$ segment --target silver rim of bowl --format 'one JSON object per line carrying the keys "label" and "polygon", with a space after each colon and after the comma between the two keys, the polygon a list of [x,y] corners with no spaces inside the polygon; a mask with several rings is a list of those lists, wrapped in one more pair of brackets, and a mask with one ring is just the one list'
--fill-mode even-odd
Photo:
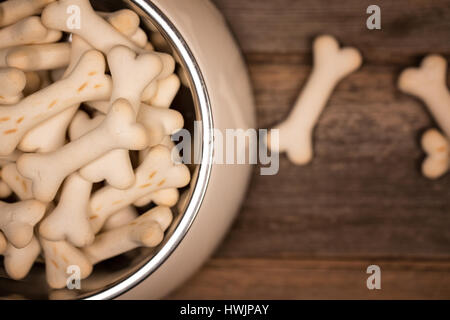
{"label": "silver rim of bowl", "polygon": [[124,293],[137,285],[144,280],[159,268],[170,256],[174,252],[189,230],[196,217],[201,205],[208,186],[212,168],[213,150],[213,138],[212,133],[213,123],[211,107],[208,92],[200,69],[192,53],[184,39],[175,27],[168,19],[151,1],[145,0],[129,0],[135,5],[144,12],[161,32],[169,41],[178,54],[185,70],[190,74],[191,90],[196,108],[197,117],[202,123],[200,135],[202,138],[202,149],[197,179],[191,198],[179,223],[167,241],[149,261],[128,278],[98,293],[91,295],[84,299],[91,300],[103,300],[112,299]]}

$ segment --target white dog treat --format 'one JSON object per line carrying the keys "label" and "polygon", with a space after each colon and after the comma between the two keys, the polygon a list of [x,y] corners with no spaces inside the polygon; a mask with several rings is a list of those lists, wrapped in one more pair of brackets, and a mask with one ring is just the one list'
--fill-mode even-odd
{"label": "white dog treat", "polygon": [[105,223],[102,229],[102,231],[107,231],[115,229],[123,226],[131,222],[137,218],[139,216],[136,209],[131,206],[129,206],[125,208],[112,215]]}
{"label": "white dog treat", "polygon": [[[176,163],[181,163],[182,161],[181,157],[180,157],[178,149],[177,149],[175,144],[172,140],[172,136],[166,136],[160,143],[160,145],[164,146],[170,150],[172,154],[172,159],[174,159]],[[139,164],[142,164],[147,156],[151,148],[146,148],[146,149],[139,151]]]}
{"label": "white dog treat", "polygon": [[148,42],[148,39],[146,34],[139,26],[140,21],[139,17],[135,12],[128,9],[124,9],[115,12],[109,13],[97,13],[103,17],[117,30],[127,37],[138,46],[141,48],[145,48]]}
{"label": "white dog treat", "polygon": [[172,75],[175,69],[175,62],[174,58],[170,55],[165,53],[157,52],[153,52],[160,57],[162,62],[163,66],[162,70],[158,77],[147,86],[142,93],[141,100],[143,101],[147,101],[154,97],[157,93],[159,85],[158,82],[166,79]]}
{"label": "white dog treat", "polygon": [[8,184],[2,179],[2,170],[0,167],[0,199],[9,197],[12,193],[12,191]]}
{"label": "white dog treat", "polygon": [[85,180],[80,175],[75,173],[68,177],[64,184],[60,200],[57,206],[41,223],[39,229],[39,234],[45,239],[54,241],[65,240],[77,247],[83,247],[90,244],[94,241],[94,234],[91,228],[88,218],[88,212],[91,189],[93,184]]}
{"label": "white dog treat", "polygon": [[97,12],[98,15],[104,18],[115,28],[122,33],[127,36],[131,36],[136,32],[139,27],[140,21],[139,16],[133,11],[129,9],[124,9],[113,12]]}
{"label": "white dog treat", "polygon": [[81,58],[89,51],[93,50],[92,46],[87,43],[84,39],[77,35],[73,34],[72,37],[71,48],[70,61],[69,65],[65,71],[63,78],[65,78],[71,74],[78,64]]}
{"label": "white dog treat", "polygon": [[0,105],[12,105],[18,103],[23,97],[22,91],[24,90],[26,82],[26,77],[24,73],[20,70],[13,68],[6,67],[0,69]]}
{"label": "white dog treat", "polygon": [[48,28],[46,36],[43,38],[32,42],[32,44],[44,44],[55,43],[59,41],[62,37],[63,33],[61,31],[49,29]]}
{"label": "white dog treat", "polygon": [[16,163],[10,163],[5,166],[2,170],[3,179],[19,198],[21,200],[29,200],[33,199],[32,186],[32,181],[23,177],[18,171],[17,168]]}
{"label": "white dog treat", "polygon": [[159,75],[156,79],[157,80],[165,79],[172,75],[174,73],[176,64],[174,58],[169,54],[153,51],[153,53],[159,56],[161,60],[163,65],[163,69]]}
{"label": "white dog treat", "polygon": [[30,17],[20,21],[15,24],[2,29],[0,29],[0,48],[5,48],[17,46],[34,43],[35,42],[46,38],[48,30],[42,23],[40,17]]}
{"label": "white dog treat", "polygon": [[119,189],[125,189],[131,186],[135,180],[133,168],[130,159],[128,150],[122,149],[116,149],[109,152],[103,156],[93,161],[89,164],[80,169],[80,174],[89,181],[96,183],[106,180],[107,183],[112,186]]}
{"label": "white dog treat", "polygon": [[[118,31],[94,11],[89,0],[60,0],[47,6],[42,13],[42,21],[44,25],[51,29],[61,30],[67,32],[79,35],[95,48],[106,54],[115,46],[120,45],[128,47],[136,52],[143,52],[141,49],[125,36]],[[70,28],[70,24],[67,23],[70,13],[67,13],[70,6],[78,6],[81,14],[80,19],[80,25],[75,27]]]}
{"label": "white dog treat", "polygon": [[150,85],[145,88],[142,94],[141,99],[144,102],[148,102],[151,98],[155,96],[158,90],[158,81],[153,81]]}
{"label": "white dog treat", "polygon": [[57,43],[33,45],[23,46],[10,50],[6,58],[8,66],[17,68],[26,71],[48,70],[60,68],[68,65],[70,61],[70,53],[71,47],[69,43],[62,42],[64,43]]}
{"label": "white dog treat", "polygon": [[92,265],[87,258],[81,251],[65,241],[49,241],[43,238],[40,238],[41,245],[44,252],[46,268],[46,273],[47,281],[50,287],[56,289],[60,289],[66,287],[68,277],[71,275],[67,273],[68,266],[75,266],[79,267],[81,279],[87,278],[92,272]]}
{"label": "white dog treat", "polygon": [[20,70],[13,68],[2,68],[0,71],[0,103],[1,105],[3,100],[8,101],[18,101],[16,97],[22,98],[22,91],[24,90],[26,83],[26,76],[24,72]]}
{"label": "white dog treat", "polygon": [[170,225],[172,221],[172,213],[170,209],[166,207],[156,207],[139,217],[135,220],[124,226],[103,233],[97,236],[93,244],[83,249],[84,252],[93,265],[110,258],[132,250],[139,247],[155,247],[161,243],[164,237],[164,232]]}
{"label": "white dog treat", "polygon": [[9,53],[13,48],[0,48],[0,67],[3,68],[8,67],[7,62],[6,60]]}
{"label": "white dog treat", "polygon": [[161,56],[152,52],[138,55],[127,47],[121,46],[116,46],[108,55],[108,63],[110,68],[113,81],[113,89],[111,99],[112,102],[119,98],[123,98],[128,100],[137,114],[140,106],[142,92],[151,82],[163,72],[163,66]]}
{"label": "white dog treat", "polygon": [[[129,157],[128,152],[122,153],[121,150],[115,150],[110,152],[106,155],[94,161],[80,171],[80,174],[87,176],[91,182],[101,182],[105,176],[112,186],[113,185],[123,186],[123,188],[129,187],[134,181],[134,172]],[[93,130],[102,123],[105,117],[104,115],[96,115],[92,120],[84,111],[79,111],[71,125],[69,131],[69,135],[73,141],[74,140]],[[116,166],[121,169],[117,171]],[[124,181],[127,185],[123,185]]]}
{"label": "white dog treat", "polygon": [[443,57],[436,55],[430,55],[425,58],[419,68],[411,68],[404,71],[399,78],[399,88],[404,92],[419,98],[424,102],[447,137],[450,138],[450,113],[449,109],[450,103],[450,94],[446,84],[447,80],[446,71],[447,73],[447,62]]}
{"label": "white dog treat", "polygon": [[[149,142],[149,146],[154,146],[158,144],[162,144],[162,141],[167,137],[183,128],[184,124],[184,117],[177,111],[164,108],[149,106],[141,102],[137,119],[139,123],[143,124],[147,130]],[[110,105],[107,101],[99,101],[97,102],[89,102],[88,105],[93,108],[105,114],[107,113]],[[89,117],[86,115],[79,119],[80,125],[76,125],[77,128],[82,126],[81,121],[89,122]]]}
{"label": "white dog treat", "polygon": [[179,90],[180,86],[180,81],[177,75],[173,74],[168,77],[160,80],[156,82],[157,87],[155,92],[153,96],[142,96],[143,101],[150,105],[155,107],[168,108],[170,107],[175,97]]}
{"label": "white dog treat", "polygon": [[142,104],[138,116],[138,122],[143,124],[147,131],[148,138],[148,142],[150,147],[160,144],[164,138],[173,134],[183,128],[184,124],[184,119],[182,115],[177,111],[165,108],[154,107]]}
{"label": "white dog treat", "polygon": [[8,197],[12,194],[12,190],[10,188],[4,181],[0,180],[0,199],[3,199]]}
{"label": "white dog treat", "polygon": [[63,146],[66,141],[66,131],[74,115],[78,108],[78,104],[74,107],[72,107],[51,118],[28,132],[21,141],[18,147],[21,151],[28,152],[38,152],[42,153],[51,152]]}
{"label": "white dog treat", "polygon": [[24,96],[27,96],[34,93],[40,89],[41,84],[41,80],[38,73],[36,72],[25,72],[26,79],[26,83],[25,87],[23,91]]}
{"label": "white dog treat", "polygon": [[362,57],[358,50],[354,48],[346,48],[340,49],[337,41],[332,36],[321,36],[314,41],[314,67],[310,77],[287,120],[280,124],[274,129],[279,129],[280,138],[279,145],[271,145],[270,133],[267,139],[267,143],[273,152],[286,152],[290,160],[295,164],[302,165],[309,163],[313,157],[312,136],[313,130],[326,104],[336,85],[344,78],[359,68],[362,63]]}
{"label": "white dog treat", "polygon": [[[76,140],[51,153],[41,154],[26,154],[20,157],[17,162],[18,169],[24,177],[31,179],[33,182],[33,193],[36,199],[46,202],[53,200],[55,195],[63,180],[69,175],[85,165],[102,156],[108,152],[115,149],[138,150],[144,149],[147,143],[146,133],[142,125],[135,122],[134,112],[129,104],[126,100],[118,99],[114,104],[110,112],[100,126]],[[53,165],[58,162],[58,166]]]}
{"label": "white dog treat", "polygon": [[450,154],[449,156],[450,148],[449,142],[437,129],[431,129],[426,131],[422,138],[422,146],[427,155],[425,160],[422,165],[422,172],[424,176],[430,179],[436,179],[448,172],[450,163]]}
{"label": "white dog treat", "polygon": [[133,204],[138,207],[143,207],[153,202],[157,205],[162,206],[172,207],[176,205],[179,199],[179,193],[178,189],[174,188],[168,188],[170,189],[165,189],[154,192],[137,200]]}
{"label": "white dog treat", "polygon": [[48,4],[56,0],[8,0],[0,3],[0,13],[1,11],[0,20],[0,28],[14,23],[24,18],[40,13],[41,9]]}
{"label": "white dog treat", "polygon": [[[51,152],[63,146],[66,141],[66,131],[75,113],[79,109],[79,104],[75,104],[75,105],[47,120],[31,130],[26,134],[19,145],[19,147],[22,151],[29,152]],[[90,50],[92,47],[79,37],[75,35],[72,38],[71,52],[69,65],[62,75],[61,79],[67,78],[74,69],[83,55]]]}
{"label": "white dog treat", "polygon": [[104,120],[106,116],[102,114],[97,114],[91,119],[87,113],[79,109],[74,117],[70,125],[69,130],[69,137],[71,141],[77,140],[85,134],[93,130],[99,126]]}
{"label": "white dog treat", "polygon": [[139,27],[133,35],[131,35],[130,40],[131,40],[138,46],[146,51],[153,51],[153,47],[148,42],[148,38],[146,33],[140,28]]}
{"label": "white dog treat", "polygon": [[104,56],[99,51],[89,51],[83,57],[77,67],[68,78],[57,82],[44,89],[39,91],[34,94],[29,96],[14,106],[0,107],[0,155],[6,155],[12,152],[23,137],[29,130],[35,127],[44,121],[74,105],[85,101],[98,100],[103,100],[111,95],[111,78],[104,74],[105,66]]}
{"label": "white dog treat", "polygon": [[[161,72],[162,66],[160,58],[156,55],[152,53],[137,55],[127,47],[117,46],[111,50],[108,56],[108,60],[113,80],[113,89],[111,99],[112,102],[119,98],[124,98],[128,100],[133,108],[135,115],[139,112],[140,104],[140,98],[145,87]],[[135,180],[133,170],[129,156],[128,150],[114,150],[80,170],[80,174],[89,181],[94,182],[98,182],[105,180],[112,186],[121,189],[125,189],[131,186]],[[146,73],[141,71],[146,69]]]}
{"label": "white dog treat", "polygon": [[190,173],[188,169],[185,165],[174,165],[171,158],[171,151],[167,148],[163,146],[158,146],[151,149],[144,162],[140,165],[136,171],[136,180],[132,187],[125,190],[121,190],[107,186],[94,193],[90,203],[91,211],[90,217],[94,230],[97,231],[101,229],[105,221],[113,214],[149,194],[162,189],[173,188],[180,188],[186,186],[190,180]]}
{"label": "white dog treat", "polygon": [[8,244],[4,253],[3,252],[4,260],[4,264],[5,270],[9,277],[15,280],[20,280],[26,277],[28,274],[41,251],[41,248],[37,239],[33,236],[31,241],[28,245],[23,248],[19,249],[15,248],[12,244]]}
{"label": "white dog treat", "polygon": [[33,228],[42,218],[46,210],[46,206],[41,202],[33,200],[28,200],[26,201],[18,202],[13,204],[9,204],[4,202],[0,202],[0,229],[3,233],[9,242],[17,248],[23,248],[31,242],[33,235]]}

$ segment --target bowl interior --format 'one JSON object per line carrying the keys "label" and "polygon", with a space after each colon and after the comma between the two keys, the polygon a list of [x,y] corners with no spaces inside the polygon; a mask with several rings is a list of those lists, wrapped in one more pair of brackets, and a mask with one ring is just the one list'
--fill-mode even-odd
{"label": "bowl interior", "polygon": [[[182,190],[184,201],[174,208],[174,222],[166,233],[165,240],[156,249],[140,248],[96,265],[91,276],[81,282],[81,290],[52,290],[48,288],[45,278],[45,266],[41,260],[36,262],[28,276],[19,282],[9,279],[3,268],[3,257],[0,256],[0,299],[72,299],[95,298],[111,298],[132,287],[159,267],[175,248],[186,232],[195,217],[200,203],[193,204],[193,201],[201,202],[201,197],[196,196],[196,190],[204,188],[210,174],[206,173],[200,181],[202,165],[191,165],[192,181],[190,185]],[[131,8],[141,16],[141,27],[149,35],[157,28],[166,41],[165,46],[157,47],[158,51],[167,50],[177,58],[177,69],[184,70],[189,82],[188,87],[182,85],[171,107],[181,112],[185,119],[185,127],[194,137],[194,121],[204,120],[205,112],[201,110],[200,105],[202,100],[199,96],[199,83],[195,84],[195,78],[202,79],[198,69],[190,67],[186,59],[186,53],[180,52],[180,44],[173,41],[173,35],[157,22],[155,16],[169,23],[162,13],[148,1],[123,1],[91,0],[91,3],[96,10],[105,11],[113,11],[125,8]],[[151,206],[139,210],[143,212],[149,210]],[[200,153],[206,152],[203,143]],[[145,6],[153,6],[150,13]],[[158,261],[154,261],[159,254]],[[9,199],[10,202],[16,199]],[[136,275],[140,270],[140,275]],[[133,280],[129,279],[134,276]]]}

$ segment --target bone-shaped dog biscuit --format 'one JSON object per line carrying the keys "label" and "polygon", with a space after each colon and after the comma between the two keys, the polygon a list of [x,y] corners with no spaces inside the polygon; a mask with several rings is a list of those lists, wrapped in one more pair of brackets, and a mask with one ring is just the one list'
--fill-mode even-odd
{"label": "bone-shaped dog biscuit", "polygon": [[[156,81],[157,88],[152,96],[142,96],[142,100],[148,104],[154,107],[169,108],[179,90],[180,86],[180,80],[177,75],[173,74],[166,78]],[[144,90],[144,94],[146,93]]]}
{"label": "bone-shaped dog biscuit", "polygon": [[[51,29],[61,30],[67,32],[79,35],[95,48],[106,54],[114,47],[118,45],[122,45],[128,47],[136,52],[142,52],[142,50],[125,36],[118,31],[94,11],[89,0],[61,0],[47,6],[42,13],[42,21],[45,26]],[[72,6],[77,6],[80,11],[80,25],[71,29],[67,22],[70,15],[67,10]]]}
{"label": "bone-shaped dog biscuit", "polygon": [[[75,105],[47,120],[31,130],[25,135],[19,145],[19,149],[26,152],[50,152],[55,150],[64,145],[66,141],[66,131],[75,113],[79,109],[79,104],[75,104]],[[72,38],[71,52],[69,65],[62,76],[61,79],[67,78],[77,65],[84,54],[93,48],[85,42],[85,41],[75,34]]]}
{"label": "bone-shaped dog biscuit", "polygon": [[132,187],[126,190],[122,190],[107,186],[94,193],[90,203],[91,211],[90,218],[95,232],[101,229],[105,221],[113,214],[149,194],[162,189],[173,188],[181,188],[187,185],[190,180],[190,173],[188,168],[183,164],[176,165],[172,162],[170,150],[163,146],[155,146],[149,153],[144,161],[135,172],[136,180]]}
{"label": "bone-shaped dog biscuit", "polygon": [[66,287],[68,278],[71,275],[67,273],[69,266],[75,266],[79,268],[81,280],[87,278],[92,272],[92,265],[87,258],[81,251],[65,241],[49,241],[43,238],[40,238],[40,242],[45,256],[46,274],[47,282],[51,288],[58,289]]}
{"label": "bone-shaped dog biscuit", "polygon": [[22,91],[24,90],[26,82],[26,77],[24,73],[20,70],[13,68],[6,67],[0,69],[0,83],[2,84],[0,87],[0,105],[12,105],[18,103],[23,97]]}
{"label": "bone-shaped dog biscuit", "polygon": [[69,129],[69,137],[71,141],[77,140],[85,134],[94,130],[105,120],[106,116],[102,114],[97,114],[91,119],[87,113],[81,110],[78,110],[70,124]]}
{"label": "bone-shaped dog biscuit", "polygon": [[267,138],[267,144],[273,152],[287,152],[288,157],[294,164],[303,165],[309,163],[313,157],[312,134],[314,128],[326,104],[336,85],[344,78],[359,68],[362,63],[362,57],[358,50],[354,48],[346,48],[340,49],[337,41],[332,36],[321,36],[314,41],[314,65],[312,73],[307,83],[297,101],[292,112],[286,120],[275,128],[279,130],[279,145],[272,145],[270,133]]}
{"label": "bone-shaped dog biscuit", "polygon": [[163,70],[163,61],[158,54],[151,52],[139,55],[128,48],[123,46],[116,46],[108,55],[108,62],[113,80],[113,88],[111,101],[121,98],[127,99],[131,103],[137,115],[140,106],[141,96],[144,90],[154,79],[160,75]]}
{"label": "bone-shaped dog biscuit", "polygon": [[178,189],[174,188],[168,188],[170,189],[165,189],[154,192],[137,200],[133,204],[138,207],[143,207],[153,202],[154,203],[159,206],[163,206],[172,207],[176,205],[179,199],[179,193]]}
{"label": "bone-shaped dog biscuit", "polygon": [[[89,165],[80,170],[80,175],[92,182],[101,182],[106,176],[108,182],[112,185],[123,189],[129,187],[134,181],[134,172],[127,151],[123,152],[118,152],[118,150],[113,150],[104,156],[94,161]],[[69,129],[69,135],[72,141],[95,129],[99,125],[103,122],[105,116],[100,114],[91,119],[89,117],[85,112],[79,111],[75,117]],[[120,167],[120,171],[116,169]]]}
{"label": "bone-shaped dog biscuit", "polygon": [[148,39],[146,34],[139,26],[140,21],[139,17],[135,12],[128,9],[125,9],[110,13],[106,13],[96,12],[101,16],[105,18],[113,27],[124,35],[128,37],[131,41],[141,48],[145,48],[148,42]]}
{"label": "bone-shaped dog biscuit", "polygon": [[75,69],[68,78],[57,82],[29,96],[14,106],[0,107],[0,155],[6,155],[12,152],[23,137],[28,131],[46,120],[70,107],[84,101],[103,100],[111,95],[111,81],[109,77],[104,74],[105,66],[104,56],[99,51],[89,51],[83,57]]}
{"label": "bone-shaped dog biscuit", "polygon": [[78,108],[78,105],[74,106],[49,119],[40,125],[29,131],[23,138],[18,146],[21,151],[28,152],[38,152],[42,153],[51,152],[63,146],[66,141],[66,131],[74,115]]}
{"label": "bone-shaped dog biscuit", "polygon": [[29,200],[33,199],[32,188],[32,181],[23,177],[18,171],[17,168],[16,163],[11,163],[4,166],[2,170],[2,175],[3,179],[19,198],[21,200]]}
{"label": "bone-shaped dog biscuit", "polygon": [[41,202],[34,200],[28,200],[11,204],[3,202],[0,202],[0,229],[3,233],[9,242],[17,248],[23,248],[31,242],[33,235],[33,228],[42,218],[47,207]]}
{"label": "bone-shaped dog biscuit", "polygon": [[[125,98],[130,102],[136,114],[139,112],[140,104],[140,98],[145,87],[161,73],[162,67],[161,59],[153,53],[149,53],[138,55],[128,48],[121,46],[116,46],[108,53],[108,60],[113,80],[113,88],[111,101],[120,98]],[[80,170],[80,174],[89,181],[94,182],[98,182],[105,180],[114,187],[121,189],[125,189],[131,186],[134,182],[134,175],[128,152],[127,150],[113,150],[101,158],[96,160]],[[141,71],[146,69],[146,73]]]}
{"label": "bone-shaped dog biscuit", "polygon": [[70,44],[65,42],[61,43],[57,43],[33,45],[24,46],[11,49],[6,58],[8,66],[17,68],[26,71],[48,70],[60,68],[68,65],[70,61]]}
{"label": "bone-shaped dog biscuit", "polygon": [[130,206],[127,207],[115,213],[109,218],[106,221],[102,229],[103,232],[119,228],[133,221],[139,216],[137,211],[134,207]]}
{"label": "bone-shaped dog biscuit", "polygon": [[55,43],[61,40],[63,33],[60,31],[56,30],[48,29],[45,37],[38,40],[33,41],[32,44],[46,44]]}
{"label": "bone-shaped dog biscuit", "polygon": [[89,201],[92,188],[92,183],[84,180],[79,174],[75,173],[68,177],[63,186],[61,197],[59,202],[55,209],[41,222],[39,229],[39,233],[44,239],[55,241],[65,240],[77,247],[83,247],[90,244],[94,241],[94,236],[88,219]]}
{"label": "bone-shaped dog biscuit", "polygon": [[56,0],[8,0],[0,3],[0,13],[1,11],[0,20],[0,28],[14,23],[22,19],[36,14],[40,12],[43,7]]}
{"label": "bone-shaped dog biscuit", "polygon": [[[138,150],[144,149],[147,143],[147,139],[145,131],[142,125],[136,123],[134,112],[127,100],[119,99],[114,104],[110,112],[103,123],[99,127],[76,140],[53,152],[45,154],[25,154],[18,159],[17,164],[19,172],[25,177],[33,181],[33,193],[36,199],[46,202],[53,200],[62,182],[67,176],[110,151],[115,149]],[[83,152],[86,150],[91,150],[88,152]],[[55,163],[60,164],[55,167]]]}
{"label": "bone-shaped dog biscuit", "polygon": [[430,129],[425,132],[422,138],[422,147],[427,155],[425,160],[422,165],[422,172],[424,176],[430,179],[436,179],[440,177],[448,171],[450,166],[450,147],[448,139],[443,136],[438,130],[434,129]]}
{"label": "bone-shaped dog biscuit", "polygon": [[90,262],[95,265],[100,262],[110,258],[132,250],[139,247],[155,247],[160,244],[164,237],[164,232],[170,225],[172,221],[172,213],[170,209],[166,207],[156,207],[136,219],[132,222],[124,226],[99,234],[96,238],[93,244],[83,249]]}
{"label": "bone-shaped dog biscuit", "polygon": [[161,143],[164,138],[173,134],[183,128],[184,124],[184,119],[182,115],[177,111],[165,108],[155,107],[142,104],[138,116],[138,122],[143,124],[147,130],[148,136],[148,145],[151,147]]}
{"label": "bone-shaped dog biscuit", "polygon": [[[138,207],[143,207],[153,202],[157,205],[162,206],[172,207],[176,205],[179,200],[180,194],[177,188],[169,188],[167,189],[163,189],[147,195],[135,201],[133,204]],[[181,163],[181,157],[174,157],[174,151],[175,145],[170,136],[166,136],[161,142],[160,145],[164,146],[170,150],[172,154],[172,159],[174,159],[176,163]],[[151,148],[139,151],[139,164],[143,163],[151,149]]]}
{"label": "bone-shaped dog biscuit", "polygon": [[28,245],[23,248],[19,249],[10,244],[7,245],[6,249],[3,254],[4,258],[4,264],[5,270],[9,277],[15,280],[21,280],[27,276],[40,253],[41,252],[41,248],[38,240],[33,236],[31,241]]}
{"label": "bone-shaped dog biscuit", "polygon": [[419,68],[409,68],[402,72],[398,82],[399,88],[404,92],[419,98],[424,102],[435,119],[448,138],[450,138],[450,94],[447,85],[447,62],[442,56],[434,55],[430,55],[425,58]]}
{"label": "bone-shaped dog biscuit", "polygon": [[5,28],[0,29],[0,48],[4,48],[18,46],[33,43],[40,40],[45,38],[47,36],[48,30],[42,23],[40,17],[30,17],[20,21],[15,24]]}
{"label": "bone-shaped dog biscuit", "polygon": [[12,98],[14,100],[17,98],[13,98],[20,95],[24,89],[26,84],[26,76],[24,72],[20,70],[13,68],[2,68],[0,71],[0,105],[2,100],[8,100]]}
{"label": "bone-shaped dog biscuit", "polygon": [[123,34],[127,36],[131,36],[136,32],[139,27],[140,21],[139,16],[133,11],[129,9],[124,9],[113,12],[97,12],[98,15],[104,18],[114,27]]}
{"label": "bone-shaped dog biscuit", "polygon": [[148,38],[146,33],[145,32],[145,31],[140,28],[138,28],[134,34],[130,36],[130,41],[131,39],[134,43],[145,51],[153,51],[153,46],[148,42]]}

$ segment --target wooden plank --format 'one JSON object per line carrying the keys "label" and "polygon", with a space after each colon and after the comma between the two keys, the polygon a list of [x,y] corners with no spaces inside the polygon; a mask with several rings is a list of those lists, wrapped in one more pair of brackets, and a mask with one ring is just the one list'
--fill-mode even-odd
{"label": "wooden plank", "polygon": [[[436,181],[429,181],[421,176],[419,168],[424,156],[419,144],[420,132],[434,125],[420,102],[397,91],[394,85],[397,75],[396,68],[367,66],[347,79],[338,87],[321,119],[314,136],[316,156],[310,165],[303,167],[293,166],[282,155],[279,174],[275,176],[260,176],[256,169],[248,196],[242,212],[229,237],[218,253],[218,257],[358,257],[367,256],[390,257],[450,257],[450,175]],[[250,65],[258,106],[258,118],[261,127],[267,127],[284,118],[296,97],[297,92],[306,78],[310,68],[295,64],[266,62]]]}
{"label": "wooden plank", "polygon": [[[431,52],[441,53],[450,61],[450,0],[422,0],[378,1],[382,9],[382,31],[368,31],[365,26],[367,6],[374,2],[366,0],[263,0],[253,1],[231,0],[214,0],[227,19],[243,51],[248,64],[255,91],[259,127],[269,127],[283,119],[288,113],[311,69],[311,44],[314,37],[323,33],[333,33],[343,44],[357,46],[363,53],[365,61],[363,68],[340,84],[331,99],[314,134],[316,156],[312,164],[304,167],[292,166],[283,155],[280,165],[280,174],[262,178],[256,169],[246,202],[231,232],[212,260],[195,278],[174,294],[172,298],[251,299],[344,299],[348,298],[387,299],[450,298],[450,200],[450,174],[436,181],[425,180],[419,172],[424,155],[419,146],[420,135],[426,129],[435,125],[422,103],[396,90],[397,77],[403,68],[417,64],[424,55]],[[383,269],[383,290],[376,292],[367,290],[365,268],[372,263],[378,263]]]}
{"label": "wooden plank", "polygon": [[263,0],[253,1],[231,0],[213,0],[226,17],[244,52],[267,53],[299,53],[303,54],[311,52],[311,40],[319,34],[330,33],[338,37],[344,44],[356,46],[362,50],[367,63],[374,63],[379,64],[394,63],[401,64],[410,63],[411,56],[421,56],[431,51],[450,55],[450,41],[448,33],[450,29],[450,0],[420,0],[380,1],[376,2],[382,9],[382,30],[369,31],[366,26],[366,9],[374,1],[364,0]]}
{"label": "wooden plank", "polygon": [[[219,259],[213,259],[204,270],[192,279],[181,289],[173,294],[169,299],[320,299],[450,299],[450,261],[441,262],[377,261],[362,260],[348,261],[310,260]],[[368,290],[366,284],[368,276],[366,272],[367,267],[375,262],[381,269],[381,290]]]}

